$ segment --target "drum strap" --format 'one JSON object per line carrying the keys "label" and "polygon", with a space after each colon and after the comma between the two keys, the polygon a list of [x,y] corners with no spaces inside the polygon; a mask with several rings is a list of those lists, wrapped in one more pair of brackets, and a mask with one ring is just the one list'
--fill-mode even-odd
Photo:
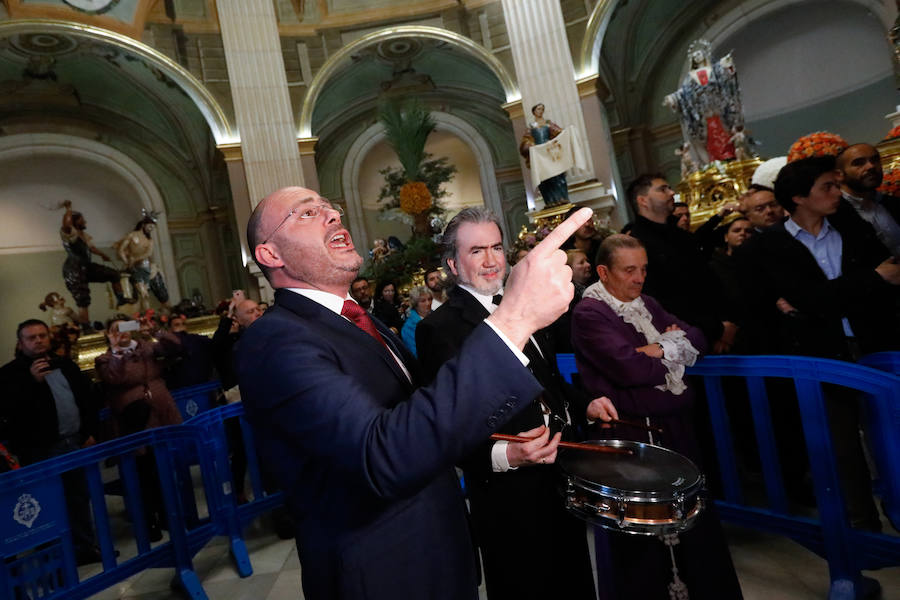
{"label": "drum strap", "polygon": [[689,600],[689,596],[687,586],[679,577],[674,552],[674,546],[678,545],[680,541],[677,534],[665,534],[658,537],[668,547],[672,564],[673,580],[668,586],[670,600]]}

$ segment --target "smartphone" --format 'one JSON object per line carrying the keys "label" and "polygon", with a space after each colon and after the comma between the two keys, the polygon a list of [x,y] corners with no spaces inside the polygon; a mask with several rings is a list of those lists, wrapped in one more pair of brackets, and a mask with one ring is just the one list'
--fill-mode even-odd
{"label": "smartphone", "polygon": [[140,329],[140,325],[138,321],[134,320],[120,322],[118,328],[120,333],[130,331],[137,331]]}

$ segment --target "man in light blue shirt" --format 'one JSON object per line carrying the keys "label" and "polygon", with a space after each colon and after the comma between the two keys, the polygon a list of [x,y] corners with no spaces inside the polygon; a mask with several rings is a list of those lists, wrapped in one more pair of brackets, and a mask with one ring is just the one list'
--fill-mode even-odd
{"label": "man in light blue shirt", "polygon": [[[789,163],[781,170],[775,183],[775,198],[791,216],[787,221],[755,235],[740,248],[739,260],[747,278],[753,324],[751,328],[770,338],[762,353],[790,353],[854,361],[859,354],[896,347],[900,329],[894,304],[900,279],[900,267],[871,235],[867,235],[858,219],[839,219],[834,216],[842,199],[833,157],[813,157]],[[857,527],[878,531],[881,524],[871,494],[871,480],[859,437],[859,400],[857,394],[844,388],[825,385],[824,389],[838,472],[852,524]],[[776,309],[776,305],[791,316],[784,316]],[[784,300],[790,311],[781,306],[779,298]]]}

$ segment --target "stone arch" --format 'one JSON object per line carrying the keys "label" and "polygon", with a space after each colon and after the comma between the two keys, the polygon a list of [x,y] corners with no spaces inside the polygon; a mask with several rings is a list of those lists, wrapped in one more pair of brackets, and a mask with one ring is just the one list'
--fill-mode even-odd
{"label": "stone arch", "polygon": [[[479,165],[479,176],[485,205],[500,217],[504,238],[509,239],[508,225],[503,217],[502,197],[496,180],[494,161],[488,143],[472,125],[457,116],[442,112],[432,112],[431,115],[436,124],[436,129],[454,134],[464,142],[475,155]],[[362,203],[357,186],[361,166],[364,158],[375,145],[385,139],[384,127],[379,123],[375,123],[358,136],[346,155],[342,172],[342,185],[349,223],[358,247],[368,248],[371,244],[365,226],[362,210]]]}
{"label": "stone arch", "polygon": [[112,31],[88,25],[41,19],[22,19],[0,23],[0,39],[16,34],[41,33],[55,33],[80,38],[86,38],[108,44],[139,57],[149,63],[174,81],[194,103],[205,119],[217,144],[234,143],[240,140],[236,127],[230,124],[221,107],[206,87],[183,67],[156,50],[134,39]]}
{"label": "stone arch", "polygon": [[342,48],[328,59],[314,77],[304,98],[299,120],[297,138],[308,138],[312,136],[312,117],[316,102],[324,86],[346,60],[354,53],[365,47],[395,38],[414,37],[433,39],[449,43],[469,54],[486,64],[497,77],[503,88],[508,103],[520,99],[520,94],[516,82],[497,58],[483,47],[466,37],[444,29],[425,26],[399,26],[386,28],[364,36]]}
{"label": "stone arch", "polygon": [[600,0],[593,9],[588,21],[580,52],[578,79],[599,73],[599,61],[602,44],[608,26],[619,0]]}
{"label": "stone arch", "polygon": [[[804,0],[769,0],[765,2],[758,2],[751,8],[740,6],[734,8],[717,19],[703,35],[711,44],[714,48],[733,34],[744,27],[749,23],[769,14],[793,5],[804,3]],[[843,0],[850,3],[859,5],[872,14],[877,16],[887,34],[893,25],[897,12],[895,8],[892,15],[889,5],[878,0]]]}
{"label": "stone arch", "polygon": [[[143,208],[159,212],[162,217],[157,224],[155,234],[159,265],[163,272],[172,297],[180,297],[180,287],[166,215],[166,207],[161,193],[148,173],[135,161],[120,151],[94,140],[69,135],[49,133],[19,134],[0,137],[0,163],[25,157],[31,158],[44,157],[75,157],[98,165],[100,169],[113,172],[130,185],[140,203],[135,203],[135,209]],[[135,214],[135,223],[139,215]]]}
{"label": "stone arch", "polygon": [[[595,6],[588,21],[580,52],[579,71],[579,78],[599,73],[599,62],[601,50],[607,28],[620,0],[600,0]],[[791,5],[802,3],[807,0],[764,0],[756,3],[749,9],[741,3],[717,19],[703,35],[714,47],[746,24],[763,16]],[[892,28],[898,10],[891,8],[890,3],[885,3],[878,0],[845,0],[861,6],[878,17],[886,32]]]}

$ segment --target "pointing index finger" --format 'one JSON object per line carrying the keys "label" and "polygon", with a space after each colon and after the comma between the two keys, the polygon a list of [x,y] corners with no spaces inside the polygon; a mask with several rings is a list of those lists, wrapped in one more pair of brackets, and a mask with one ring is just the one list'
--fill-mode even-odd
{"label": "pointing index finger", "polygon": [[551,231],[528,255],[534,255],[539,258],[550,255],[556,250],[587,221],[592,218],[593,212],[589,207],[583,207]]}

